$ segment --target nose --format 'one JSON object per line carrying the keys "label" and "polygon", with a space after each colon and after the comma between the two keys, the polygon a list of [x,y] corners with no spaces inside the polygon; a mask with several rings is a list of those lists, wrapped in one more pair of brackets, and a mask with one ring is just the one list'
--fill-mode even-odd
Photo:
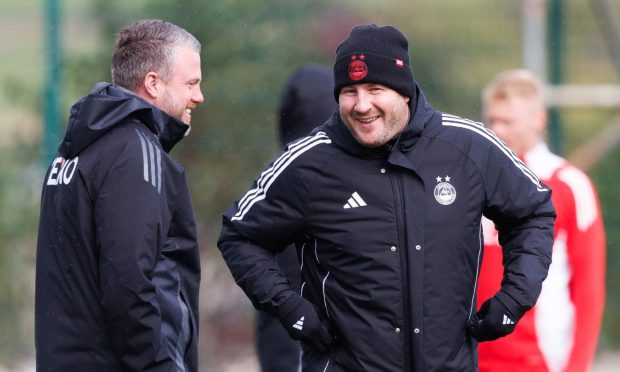
{"label": "nose", "polygon": [[356,97],[356,102],[354,108],[357,112],[364,113],[370,110],[372,106],[371,100],[369,95],[365,92],[363,91],[359,91]]}
{"label": "nose", "polygon": [[198,86],[195,91],[192,97],[192,101],[198,104],[204,102],[204,98],[202,93],[200,87]]}

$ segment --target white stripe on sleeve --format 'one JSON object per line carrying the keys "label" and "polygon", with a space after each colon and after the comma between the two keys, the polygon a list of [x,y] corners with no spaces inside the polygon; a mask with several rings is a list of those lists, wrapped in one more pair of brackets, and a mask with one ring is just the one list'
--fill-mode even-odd
{"label": "white stripe on sleeve", "polygon": [[463,128],[475,132],[488,140],[498,148],[508,157],[515,166],[518,169],[537,187],[537,191],[542,192],[550,191],[547,188],[543,187],[539,179],[499,138],[490,130],[482,125],[482,124],[444,113],[442,114],[443,120],[442,125],[447,126]]}
{"label": "white stripe on sleeve", "polygon": [[320,144],[329,144],[331,141],[324,132],[317,132],[315,135],[304,138],[290,145],[287,150],[277,159],[273,162],[272,166],[263,172],[258,180],[254,189],[249,190],[239,202],[238,207],[238,212],[232,217],[231,221],[241,220],[254,204],[264,199],[269,188],[281,173],[298,157],[312,148]]}
{"label": "white stripe on sleeve", "polygon": [[558,172],[558,178],[567,184],[570,188],[574,199],[577,219],[577,225],[580,231],[586,231],[596,220],[598,215],[596,199],[591,185],[586,175],[579,170],[573,167],[566,167]]}

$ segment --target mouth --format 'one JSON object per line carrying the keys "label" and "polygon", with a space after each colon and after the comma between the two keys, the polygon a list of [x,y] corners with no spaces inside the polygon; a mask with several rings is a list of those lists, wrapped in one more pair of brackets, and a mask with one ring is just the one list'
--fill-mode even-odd
{"label": "mouth", "polygon": [[191,117],[192,109],[193,108],[186,108],[183,112],[183,114],[181,120],[183,122],[186,124],[189,124],[191,120],[192,116]]}
{"label": "mouth", "polygon": [[356,117],[355,120],[364,127],[372,125],[379,117],[380,116],[371,116],[369,117]]}

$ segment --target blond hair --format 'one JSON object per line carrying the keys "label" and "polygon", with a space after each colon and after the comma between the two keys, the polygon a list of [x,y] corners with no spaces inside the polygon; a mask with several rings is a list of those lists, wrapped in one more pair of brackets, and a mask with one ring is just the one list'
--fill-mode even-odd
{"label": "blond hair", "polygon": [[512,70],[507,70],[500,73],[484,88],[482,95],[483,106],[495,101],[509,100],[513,98],[519,98],[528,100],[542,109],[545,107],[544,87],[541,81],[533,73],[528,70],[522,69],[516,69]]}

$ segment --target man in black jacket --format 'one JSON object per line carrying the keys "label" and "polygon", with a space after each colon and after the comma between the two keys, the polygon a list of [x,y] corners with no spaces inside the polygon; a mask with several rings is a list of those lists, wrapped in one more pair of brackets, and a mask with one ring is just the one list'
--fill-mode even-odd
{"label": "man in black jacket", "polygon": [[[292,337],[302,341],[304,371],[473,371],[477,370],[476,343],[510,334],[524,312],[535,304],[550,263],[555,213],[550,198],[551,192],[494,134],[479,123],[435,110],[425,98],[410,69],[407,38],[391,26],[362,25],[354,27],[347,38],[337,47],[334,68],[334,94],[340,110],[310,135],[289,145],[286,151],[268,166],[244,197],[225,212],[218,246],[234,277],[256,307],[277,316]],[[476,283],[482,253],[482,215],[495,222],[503,248],[505,271],[501,289],[476,313]],[[274,254],[291,242],[297,243],[302,277],[301,294],[297,294],[274,261]]]}
{"label": "man in black jacket", "polygon": [[194,216],[184,170],[167,152],[188,133],[192,110],[204,100],[201,92],[200,43],[184,29],[162,20],[141,20],[132,24],[118,34],[112,62],[113,84],[99,83],[72,107],[66,134],[44,180],[38,238],[36,274],[35,329],[37,370],[45,371],[197,371],[198,305],[200,264]]}

